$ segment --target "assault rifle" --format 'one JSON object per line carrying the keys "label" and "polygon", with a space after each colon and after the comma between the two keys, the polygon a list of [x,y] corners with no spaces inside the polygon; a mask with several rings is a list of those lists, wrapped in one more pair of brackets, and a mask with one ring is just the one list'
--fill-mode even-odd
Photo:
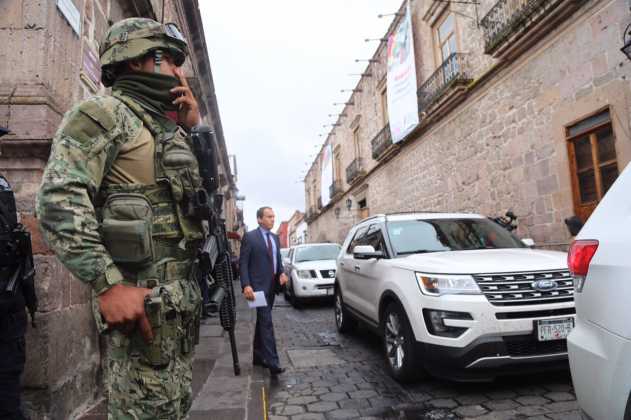
{"label": "assault rifle", "polygon": [[235,309],[235,295],[233,285],[234,278],[231,265],[231,251],[225,228],[225,220],[221,218],[223,202],[223,196],[218,191],[219,187],[216,140],[214,132],[208,126],[197,126],[191,132],[193,150],[198,162],[200,175],[202,179],[202,188],[197,190],[192,201],[192,211],[207,224],[206,237],[198,253],[199,274],[198,279],[202,290],[208,289],[209,298],[204,304],[204,310],[211,312],[219,312],[221,325],[229,334],[235,375],[240,375],[240,370],[235,335],[236,314]]}
{"label": "assault rifle", "polygon": [[[35,314],[38,304],[35,292],[34,279],[35,274],[30,233],[17,220],[17,214],[14,195],[12,190],[6,179],[0,175],[0,307],[3,301],[14,302],[18,299],[18,293],[22,294],[25,305],[28,309],[33,327],[35,327]],[[4,311],[4,308],[0,308],[0,312]]]}

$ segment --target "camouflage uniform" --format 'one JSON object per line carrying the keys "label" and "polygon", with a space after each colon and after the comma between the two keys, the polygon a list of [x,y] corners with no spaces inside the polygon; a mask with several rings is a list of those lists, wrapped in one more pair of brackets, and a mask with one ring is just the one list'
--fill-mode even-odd
{"label": "camouflage uniform", "polygon": [[[152,288],[152,293],[144,305],[154,333],[153,343],[145,344],[138,330],[127,336],[118,331],[107,331],[105,378],[108,401],[108,419],[183,419],[191,405],[192,357],[198,335],[201,298],[198,285],[194,278],[196,250],[203,233],[202,225],[192,214],[189,200],[201,184],[196,160],[191,151],[190,139],[182,129],[175,126],[170,130],[137,102],[115,90],[113,96],[97,96],[80,103],[66,114],[54,138],[51,153],[37,200],[37,212],[44,237],[61,261],[79,280],[92,286],[94,314],[100,333],[107,329],[98,309],[97,296],[116,284]],[[112,71],[112,65],[141,56],[158,48],[169,50],[178,66],[183,62],[186,45],[167,35],[165,25],[146,19],[135,18],[122,21],[110,27],[101,52],[104,84],[111,85],[116,76]]]}

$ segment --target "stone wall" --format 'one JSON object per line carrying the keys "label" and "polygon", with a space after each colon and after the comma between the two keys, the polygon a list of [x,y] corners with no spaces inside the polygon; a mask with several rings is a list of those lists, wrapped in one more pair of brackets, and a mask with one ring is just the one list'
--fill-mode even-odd
{"label": "stone wall", "polygon": [[[629,127],[631,64],[620,51],[623,30],[631,19],[627,2],[621,0],[587,2],[568,19],[550,29],[543,39],[515,59],[502,63],[483,54],[481,30],[459,14],[455,14],[461,51],[469,52],[473,80],[462,103],[443,110],[429,121],[422,122],[420,128],[401,144],[400,150],[386,162],[378,162],[370,158],[370,134],[362,137],[362,154],[369,174],[349,190],[346,184],[344,194],[309,224],[309,237],[340,240],[358,216],[356,211],[347,212],[344,202],[349,197],[356,201],[365,197],[371,214],[401,211],[466,211],[495,216],[512,209],[519,217],[519,235],[533,238],[540,245],[565,243],[569,237],[562,219],[574,214],[565,127],[606,106],[611,112],[619,170],[623,169],[631,158]],[[437,2],[417,2],[415,6],[415,45],[421,85],[430,74],[432,57],[428,12],[429,7]],[[379,125],[367,120],[380,120],[374,111],[378,96],[361,100],[361,107],[353,110],[374,136]],[[344,168],[354,158],[347,148],[352,141],[347,130],[337,130],[328,140],[341,145]],[[306,185],[319,175],[316,170],[307,174]],[[483,1],[479,11],[489,10],[491,1]],[[341,206],[341,216],[336,218],[333,209]],[[460,4],[461,13],[472,15],[472,5],[466,12]],[[372,66],[384,66],[382,61]]]}

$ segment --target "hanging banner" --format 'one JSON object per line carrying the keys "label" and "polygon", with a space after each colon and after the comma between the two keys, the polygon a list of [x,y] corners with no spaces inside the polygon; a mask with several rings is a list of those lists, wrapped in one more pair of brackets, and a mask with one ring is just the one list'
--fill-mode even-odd
{"label": "hanging banner", "polygon": [[330,187],[333,183],[334,179],[333,176],[332,153],[332,149],[330,143],[324,147],[322,152],[321,169],[321,199],[323,207],[327,205],[330,201]]}
{"label": "hanging banner", "polygon": [[419,124],[417,90],[413,35],[409,2],[405,14],[398,28],[388,37],[387,52],[387,99],[389,122],[393,143],[399,142]]}

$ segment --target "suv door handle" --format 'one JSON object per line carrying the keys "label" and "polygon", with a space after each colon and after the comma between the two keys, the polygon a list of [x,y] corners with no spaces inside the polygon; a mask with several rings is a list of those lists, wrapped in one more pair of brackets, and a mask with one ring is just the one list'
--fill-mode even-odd
{"label": "suv door handle", "polygon": [[355,272],[359,272],[360,271],[360,267],[359,265],[355,265],[354,268]]}

